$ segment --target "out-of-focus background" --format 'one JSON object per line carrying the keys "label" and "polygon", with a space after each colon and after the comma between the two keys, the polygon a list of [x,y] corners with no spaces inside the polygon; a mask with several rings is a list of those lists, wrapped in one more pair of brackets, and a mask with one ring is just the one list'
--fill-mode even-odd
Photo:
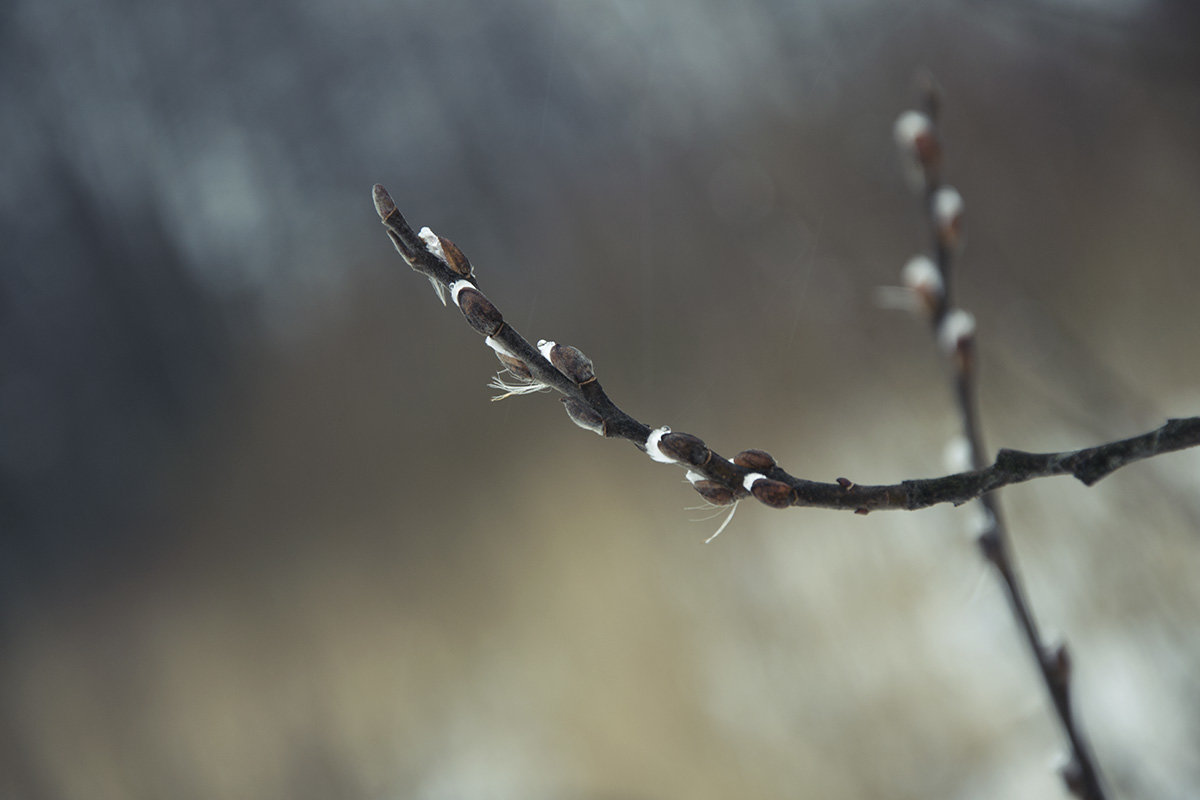
{"label": "out-of-focus background", "polygon": [[[1200,9],[1189,0],[623,2],[89,2],[12,1],[0,11],[0,602],[0,795],[18,800],[140,798],[1058,798],[1063,745],[997,585],[974,549],[968,508],[860,516],[744,505],[719,539],[678,470],[576,429],[548,395],[489,402],[493,355],[393,252],[370,205],[371,183],[384,182],[409,220],[455,240],[474,261],[482,286],[521,332],[582,347],[617,402],[644,421],[697,433],[723,453],[763,446],[797,475],[876,482],[939,474],[956,425],[943,370],[919,319],[877,307],[874,296],[927,241],[920,214],[894,153],[891,124],[914,101],[913,74],[928,66],[945,88],[946,177],[965,195],[970,228],[955,291],[980,322],[983,423],[991,446],[1063,450],[1134,434],[1200,410]],[[1075,647],[1078,707],[1115,797],[1188,798],[1200,787],[1200,453],[1181,453],[1124,469],[1090,490],[1064,478],[1008,488],[1002,497],[1039,619]]]}

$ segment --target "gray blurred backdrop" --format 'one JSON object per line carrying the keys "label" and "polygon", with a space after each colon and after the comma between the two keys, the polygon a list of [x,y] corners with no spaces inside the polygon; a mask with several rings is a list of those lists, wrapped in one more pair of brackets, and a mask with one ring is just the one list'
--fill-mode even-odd
{"label": "gray blurred backdrop", "polygon": [[[946,176],[965,195],[970,229],[956,289],[980,323],[983,421],[990,446],[1062,450],[1127,436],[1200,410],[1200,10],[1189,0],[1020,0],[984,2],[849,0],[477,2],[179,2],[11,0],[0,11],[0,713],[0,794],[7,798],[570,798],[1059,798],[1062,742],[1000,592],[969,537],[970,509],[854,515],[745,505],[719,539],[678,470],[576,429],[546,394],[489,404],[493,355],[393,252],[370,205],[371,183],[384,182],[407,217],[456,241],[474,261],[482,286],[521,332],[582,347],[621,406],[645,421],[697,433],[723,453],[764,446],[795,474],[881,483],[941,473],[956,423],[942,366],[919,319],[877,307],[874,296],[926,242],[919,209],[896,160],[890,125],[914,101],[913,74],[928,66],[945,87]],[[1186,452],[1130,467],[1089,489],[1063,478],[1004,491],[1017,551],[1040,621],[1075,646],[1079,710],[1116,797],[1193,798],[1200,783],[1200,454]]]}

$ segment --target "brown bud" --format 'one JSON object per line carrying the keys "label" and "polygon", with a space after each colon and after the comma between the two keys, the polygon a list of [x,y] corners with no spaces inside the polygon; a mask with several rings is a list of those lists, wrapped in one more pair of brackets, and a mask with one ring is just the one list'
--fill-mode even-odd
{"label": "brown bud", "polygon": [[748,449],[737,454],[732,460],[736,465],[760,472],[766,471],[774,467],[776,463],[773,457],[768,453],[762,450],[754,449]]}
{"label": "brown bud", "polygon": [[473,269],[469,261],[457,245],[450,240],[438,235],[437,237],[442,249],[445,260],[450,269],[457,274],[463,277],[470,277],[473,273]]}
{"label": "brown bud", "polygon": [[577,384],[585,383],[595,378],[594,368],[591,360],[579,350],[573,346],[556,344],[550,350],[549,361],[561,372]]}
{"label": "brown bud", "polygon": [[373,185],[373,198],[376,209],[381,221],[385,221],[397,210],[394,202],[385,188],[380,184]]}
{"label": "brown bud", "polygon": [[454,299],[468,322],[476,331],[486,336],[492,336],[498,333],[503,324],[503,318],[500,312],[481,292],[470,286],[461,286],[455,295]]}
{"label": "brown bud", "polygon": [[792,498],[792,487],[788,484],[770,479],[763,478],[755,481],[751,487],[751,493],[761,502],[771,507],[780,509],[790,507]]}
{"label": "brown bud", "polygon": [[1069,792],[1078,797],[1085,797],[1085,786],[1084,771],[1077,758],[1072,758],[1069,762],[1060,768],[1060,774]]}
{"label": "brown bud", "polygon": [[936,176],[941,160],[941,144],[935,130],[926,130],[918,133],[914,138],[913,143],[914,154],[928,176]]}
{"label": "brown bud", "polygon": [[735,498],[735,494],[733,490],[717,482],[709,480],[699,480],[692,484],[693,488],[706,500],[715,505],[728,505],[734,502]]}
{"label": "brown bud", "polygon": [[665,454],[685,464],[698,467],[703,466],[711,456],[711,452],[702,440],[692,434],[671,432],[663,435],[658,442],[659,449]]}
{"label": "brown bud", "polygon": [[1072,664],[1069,649],[1065,643],[1060,643],[1053,649],[1049,655],[1049,663],[1051,673],[1055,681],[1063,685],[1067,684],[1070,679]]}
{"label": "brown bud", "polygon": [[527,379],[531,379],[532,375],[525,363],[519,359],[502,352],[496,351],[496,356],[505,367],[512,372],[520,377]]}
{"label": "brown bud", "polygon": [[848,491],[854,488],[855,485],[854,482],[844,477],[838,477],[836,481],[844,490]]}
{"label": "brown bud", "polygon": [[569,416],[576,425],[604,437],[604,420],[598,413],[585,404],[573,398],[561,398],[564,406]]}

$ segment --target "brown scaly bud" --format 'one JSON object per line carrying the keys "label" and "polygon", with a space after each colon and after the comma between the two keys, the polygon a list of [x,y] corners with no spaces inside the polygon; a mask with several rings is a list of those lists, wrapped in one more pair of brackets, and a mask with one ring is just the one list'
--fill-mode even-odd
{"label": "brown scaly bud", "polygon": [[588,357],[575,347],[568,345],[561,345],[541,340],[538,345],[544,356],[562,373],[577,384],[587,383],[595,378],[593,363]]}
{"label": "brown scaly bud", "polygon": [[787,508],[791,505],[792,497],[792,487],[785,483],[766,478],[760,478],[751,485],[750,490],[756,499],[768,506],[779,509]]}
{"label": "brown scaly bud", "polygon": [[573,398],[562,398],[565,409],[573,422],[580,427],[593,432],[604,437],[604,420],[598,413],[585,404]]}
{"label": "brown scaly bud", "polygon": [[1072,665],[1069,649],[1065,643],[1060,643],[1045,657],[1049,659],[1050,672],[1056,682],[1063,686],[1069,683]]}
{"label": "brown scaly bud", "polygon": [[733,490],[717,482],[709,480],[698,480],[692,483],[693,488],[707,501],[715,505],[723,506],[732,504],[735,500],[735,494]]}
{"label": "brown scaly bud", "polygon": [[711,452],[702,440],[692,434],[671,432],[663,435],[659,440],[658,445],[659,449],[679,462],[692,466],[701,467],[706,464],[711,456]]}
{"label": "brown scaly bud", "polygon": [[480,292],[467,281],[457,281],[451,287],[452,298],[463,314],[469,324],[478,332],[486,336],[494,336],[504,324],[501,312]]}
{"label": "brown scaly bud", "polygon": [[450,240],[436,235],[441,247],[444,260],[451,270],[464,278],[471,277],[474,269],[461,249]]}
{"label": "brown scaly bud", "polygon": [[739,466],[756,471],[766,471],[776,466],[775,459],[768,453],[762,450],[754,449],[748,449],[737,454],[733,459],[733,463]]}
{"label": "brown scaly bud", "polygon": [[837,484],[842,488],[847,491],[849,491],[855,487],[854,482],[844,477],[838,477],[836,480]]}
{"label": "brown scaly bud", "polygon": [[1073,795],[1081,798],[1085,797],[1085,788],[1086,788],[1083,769],[1077,758],[1072,758],[1069,762],[1060,768],[1060,774],[1069,792]]}
{"label": "brown scaly bud", "polygon": [[393,214],[397,211],[394,202],[385,188],[380,184],[373,185],[373,198],[376,209],[381,221],[385,221]]}
{"label": "brown scaly bud", "polygon": [[496,351],[496,356],[504,366],[514,374],[525,379],[532,379],[532,375],[530,371],[523,361],[500,351]]}

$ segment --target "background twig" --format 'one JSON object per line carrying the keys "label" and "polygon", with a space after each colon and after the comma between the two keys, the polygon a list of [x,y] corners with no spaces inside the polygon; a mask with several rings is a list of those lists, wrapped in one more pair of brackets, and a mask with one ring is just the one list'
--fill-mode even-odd
{"label": "background twig", "polygon": [[[938,126],[941,99],[939,90],[929,74],[921,78],[922,112],[905,112],[896,123],[896,138],[911,175],[920,187],[932,239],[934,273],[926,281],[919,271],[907,276],[924,302],[936,339],[949,356],[954,397],[970,462],[979,471],[986,461],[976,395],[975,330],[972,316],[952,306],[951,295],[953,258],[963,242],[963,203],[958,191],[942,182],[942,144]],[[1085,800],[1103,800],[1105,793],[1090,745],[1071,702],[1071,659],[1065,641],[1051,647],[1044,643],[1016,564],[1007,526],[993,487],[983,492],[977,500],[985,511],[977,543],[1001,578],[1022,636],[1030,650],[1069,743],[1070,759],[1060,772],[1069,790]],[[1132,453],[1164,436],[1164,428],[1130,441],[1114,443],[1085,455],[1083,451],[1064,458],[1039,458],[1011,451],[1002,451],[995,465],[1011,465],[1037,462],[1060,465],[1090,486],[1107,472],[1119,453]],[[1180,428],[1180,421],[1171,421],[1165,428]]]}

